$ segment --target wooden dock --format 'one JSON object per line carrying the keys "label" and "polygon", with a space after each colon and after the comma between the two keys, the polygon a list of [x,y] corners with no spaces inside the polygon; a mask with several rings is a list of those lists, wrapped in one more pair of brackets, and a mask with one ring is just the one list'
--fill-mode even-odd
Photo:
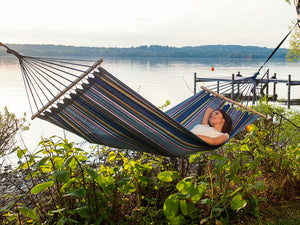
{"label": "wooden dock", "polygon": [[[256,78],[256,82],[257,84],[256,86],[258,90],[259,88],[259,97],[263,97],[265,96],[271,101],[278,101],[278,96],[276,93],[276,85],[279,84],[286,84],[287,88],[287,99],[281,100],[279,101],[286,104],[288,104],[287,105],[289,109],[291,105],[300,105],[300,99],[291,99],[291,90],[292,86],[296,86],[300,85],[300,81],[294,80],[293,81],[291,75],[288,75],[288,80],[278,79],[277,80],[276,73],[271,77],[270,76],[269,70],[267,70],[265,74],[260,78]],[[229,82],[233,84],[238,84],[241,80],[245,79],[238,73],[237,75],[233,74],[231,78],[209,78],[197,77],[197,73],[194,73],[194,93],[196,93],[196,84],[199,82],[217,82],[217,86],[218,86],[220,82]],[[273,84],[273,93],[274,94],[270,95],[270,85]],[[229,96],[232,94],[230,93],[226,94],[225,95]]]}

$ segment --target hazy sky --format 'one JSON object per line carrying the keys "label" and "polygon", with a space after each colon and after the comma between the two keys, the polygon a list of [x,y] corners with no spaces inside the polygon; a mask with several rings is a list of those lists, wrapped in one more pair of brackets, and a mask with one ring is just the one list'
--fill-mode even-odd
{"label": "hazy sky", "polygon": [[289,5],[283,0],[166,0],[74,0],[2,0],[0,7],[0,41],[4,43],[62,44],[66,45],[106,47],[127,47],[145,45],[165,45],[177,47],[186,46],[194,46],[216,44],[252,45],[264,47],[275,47],[287,33],[292,20],[296,20],[296,11],[294,5]]}

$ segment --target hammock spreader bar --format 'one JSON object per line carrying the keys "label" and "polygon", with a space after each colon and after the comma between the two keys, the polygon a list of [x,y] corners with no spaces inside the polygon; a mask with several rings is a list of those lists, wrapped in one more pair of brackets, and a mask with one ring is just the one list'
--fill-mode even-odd
{"label": "hammock spreader bar", "polygon": [[217,97],[224,99],[224,100],[234,104],[251,112],[260,116],[264,118],[265,118],[267,117],[263,114],[255,110],[245,106],[239,103],[217,93],[212,91],[207,88],[203,86],[201,86],[201,89],[205,89],[204,90],[209,92],[213,94]]}

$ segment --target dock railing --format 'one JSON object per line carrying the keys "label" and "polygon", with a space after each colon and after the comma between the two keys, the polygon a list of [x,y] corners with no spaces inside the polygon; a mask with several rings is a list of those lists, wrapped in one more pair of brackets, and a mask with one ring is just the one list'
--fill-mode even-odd
{"label": "dock railing", "polygon": [[[291,104],[300,105],[300,99],[296,99],[292,100],[291,97],[291,86],[300,86],[300,81],[292,80],[292,76],[288,74],[288,79],[286,80],[281,79],[277,79],[277,73],[270,77],[270,70],[268,69],[261,78],[256,78],[255,87],[255,91],[251,94],[253,94],[253,102],[265,96],[267,100],[274,101],[278,101],[277,89],[276,85],[280,83],[282,84],[286,84],[287,88],[287,100],[282,101],[287,103],[287,107],[290,108]],[[197,91],[197,82],[216,82],[216,88],[217,86],[216,92],[219,93],[220,87],[220,82],[231,82],[232,86],[231,93],[227,93],[228,96],[233,97],[236,93],[233,91],[236,90],[239,92],[239,81],[235,77],[242,77],[239,71],[236,75],[232,74],[231,78],[223,78],[219,77],[219,78],[198,77],[196,71],[194,74],[194,95]],[[273,93],[274,94],[270,95],[270,89],[269,85],[273,84]],[[236,83],[237,87],[234,86]]]}

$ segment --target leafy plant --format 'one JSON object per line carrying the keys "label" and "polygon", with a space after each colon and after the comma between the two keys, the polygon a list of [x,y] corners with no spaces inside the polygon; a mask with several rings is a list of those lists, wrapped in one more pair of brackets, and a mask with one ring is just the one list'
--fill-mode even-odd
{"label": "leafy plant", "polygon": [[[43,139],[39,144],[39,149],[36,153],[32,154],[26,149],[15,148],[12,152],[16,153],[20,161],[19,166],[10,174],[16,174],[24,178],[24,188],[15,193],[8,192],[2,194],[1,200],[6,202],[0,209],[0,217],[4,224],[134,224],[208,224],[238,224],[250,217],[261,225],[261,204],[276,202],[278,198],[292,199],[299,195],[300,173],[300,149],[297,129],[281,115],[295,122],[299,121],[299,113],[287,112],[281,108],[265,105],[265,112],[270,120],[259,120],[240,135],[233,139],[221,148],[213,152],[201,152],[185,157],[174,159],[149,154],[113,149],[101,146],[95,146],[89,152],[76,147],[75,143],[54,136],[48,139]],[[11,180],[12,185],[17,185]]]}
{"label": "leafy plant", "polygon": [[6,153],[7,151],[12,149],[12,147],[15,143],[15,136],[19,130],[28,130],[30,126],[26,125],[25,126],[26,120],[25,118],[26,114],[24,114],[24,117],[18,118],[17,118],[15,114],[8,111],[7,107],[4,107],[4,111],[2,114],[0,111],[0,156]]}

